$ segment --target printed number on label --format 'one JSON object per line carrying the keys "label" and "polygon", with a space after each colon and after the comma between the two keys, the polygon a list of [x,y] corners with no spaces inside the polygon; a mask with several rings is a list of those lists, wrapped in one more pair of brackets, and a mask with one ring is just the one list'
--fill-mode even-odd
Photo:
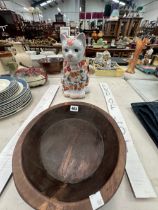
{"label": "printed number on label", "polygon": [[79,108],[78,106],[70,106],[70,111],[74,112],[78,112]]}

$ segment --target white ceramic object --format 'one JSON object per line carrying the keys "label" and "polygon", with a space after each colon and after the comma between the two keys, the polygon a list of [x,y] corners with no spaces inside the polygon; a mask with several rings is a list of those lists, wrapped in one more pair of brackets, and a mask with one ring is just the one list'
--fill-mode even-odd
{"label": "white ceramic object", "polygon": [[13,42],[12,45],[13,43],[13,47],[11,49],[13,54],[15,58],[17,63],[18,63],[18,65],[21,63],[26,66],[32,66],[32,62],[30,57],[25,51],[24,47],[23,47],[21,42]]}
{"label": "white ceramic object", "polygon": [[57,54],[59,55],[53,54],[55,55],[48,55],[47,58],[63,58],[63,55],[61,54]]}
{"label": "white ceramic object", "polygon": [[64,34],[61,34],[62,49],[64,60],[63,66],[63,70],[64,74],[62,79],[63,91],[64,96],[67,97],[74,99],[84,98],[85,96],[89,91],[87,87],[89,82],[88,70],[88,66],[85,57],[84,57],[86,45],[86,39],[84,34],[82,33],[81,33],[75,37],[68,37]]}
{"label": "white ceramic object", "polygon": [[39,55],[41,54],[37,55],[31,55],[31,60],[36,61],[37,61],[43,58],[47,58],[46,57],[45,55]]}
{"label": "white ceramic object", "polygon": [[1,79],[0,86],[0,94],[2,92],[9,86],[10,82],[9,80],[3,79],[2,81]]}
{"label": "white ceramic object", "polygon": [[36,55],[36,51],[26,51],[26,54],[31,55]]}
{"label": "white ceramic object", "polygon": [[55,52],[53,51],[44,51],[40,52],[40,55],[51,56],[51,55],[55,55]]}
{"label": "white ceramic object", "polygon": [[152,48],[148,50],[146,51],[148,52],[146,52],[149,57],[153,54],[154,50]]}
{"label": "white ceramic object", "polygon": [[30,56],[32,61],[32,66],[35,67],[40,67],[39,61],[44,58],[46,58],[46,56],[44,55],[39,55],[41,54],[37,55],[32,55]]}
{"label": "white ceramic object", "polygon": [[95,61],[98,62],[102,62],[103,58],[103,53],[101,52],[96,52],[96,57]]}

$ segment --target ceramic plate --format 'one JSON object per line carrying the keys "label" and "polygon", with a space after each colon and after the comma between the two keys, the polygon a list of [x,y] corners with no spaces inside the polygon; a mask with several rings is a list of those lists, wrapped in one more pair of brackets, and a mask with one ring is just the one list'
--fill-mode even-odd
{"label": "ceramic plate", "polygon": [[12,102],[15,101],[22,96],[29,90],[30,90],[28,84],[26,83],[27,82],[21,79],[16,80],[18,81],[18,87],[19,87],[18,91],[15,93],[16,94],[11,97],[5,100],[0,102],[0,108],[7,105],[7,104]]}
{"label": "ceramic plate", "polygon": [[13,94],[17,94],[16,93],[19,89],[19,84],[16,82],[15,82],[12,87],[11,87],[6,91],[4,92],[6,93],[1,94],[0,97],[0,104],[3,103],[11,97],[15,95]]}
{"label": "ceramic plate", "polygon": [[8,112],[2,115],[0,115],[0,119],[2,119],[10,116],[15,114],[23,109],[29,105],[32,100],[32,96],[29,97],[31,98],[27,99],[29,100],[24,103],[23,104],[22,106],[14,110],[10,110],[10,112]]}
{"label": "ceramic plate", "polygon": [[7,104],[4,106],[0,107],[0,112],[4,112],[11,109],[15,107],[21,106],[22,103],[26,101],[24,100],[28,100],[27,99],[31,94],[31,93],[29,90],[28,92],[18,99],[12,102]]}
{"label": "ceramic plate", "polygon": [[0,103],[2,103],[13,95],[18,91],[19,87],[15,77],[7,76],[0,76],[0,84],[2,84],[1,87],[1,91],[2,89],[4,90],[0,92]]}
{"label": "ceramic plate", "polygon": [[13,102],[6,105],[2,107],[0,107],[0,112],[3,113],[1,112],[6,112],[8,110],[19,107],[20,106],[24,103],[31,94],[31,92],[29,92],[27,93],[17,100],[13,101]]}
{"label": "ceramic plate", "polygon": [[[18,112],[24,108],[29,104],[32,99],[32,95],[28,85],[26,81],[22,79],[16,79],[18,80],[14,80],[14,81],[18,87],[18,90],[13,94],[15,95],[10,95],[12,96],[6,99],[7,100],[0,101],[0,119],[3,118],[7,117]],[[11,93],[15,88],[14,86],[10,88]],[[6,94],[8,97],[10,92],[7,93],[6,91]]]}
{"label": "ceramic plate", "polygon": [[30,96],[31,98],[32,96],[30,92],[26,97],[21,100],[23,101],[19,101],[19,103],[11,105],[10,107],[6,107],[6,109],[0,110],[0,116],[9,112],[11,112],[11,111],[19,108],[28,101],[30,100]]}
{"label": "ceramic plate", "polygon": [[10,81],[6,79],[1,79],[0,82],[0,93],[4,92],[9,86],[10,85]]}
{"label": "ceramic plate", "polygon": [[2,75],[1,77],[0,75],[0,88],[1,86],[0,91],[0,95],[4,93],[5,93],[5,91],[9,90],[10,86],[11,88],[13,84],[14,81],[15,83],[15,78],[14,77]]}

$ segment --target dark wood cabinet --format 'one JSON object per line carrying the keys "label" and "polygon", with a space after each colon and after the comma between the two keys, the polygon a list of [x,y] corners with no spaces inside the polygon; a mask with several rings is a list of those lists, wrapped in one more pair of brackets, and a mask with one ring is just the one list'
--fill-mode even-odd
{"label": "dark wood cabinet", "polygon": [[133,37],[136,36],[139,30],[140,25],[142,18],[138,18],[140,17],[136,18],[119,18],[119,20],[117,21],[111,21],[109,20],[105,21],[103,29],[105,37],[113,37],[117,39],[118,39],[119,36],[129,36]]}
{"label": "dark wood cabinet", "polygon": [[59,43],[60,41],[60,27],[62,27],[66,26],[66,22],[53,22],[53,38],[55,38]]}
{"label": "dark wood cabinet", "polygon": [[104,35],[107,36],[116,37],[117,35],[118,28],[119,26],[119,22],[117,21],[106,21],[104,25],[104,30],[103,28],[104,32]]}
{"label": "dark wood cabinet", "polygon": [[133,37],[137,35],[140,29],[140,25],[142,20],[143,19],[138,17],[138,19],[136,16],[135,18],[132,18],[130,19],[130,23],[128,31],[127,36],[129,36]]}
{"label": "dark wood cabinet", "polygon": [[[5,31],[9,36],[10,37],[14,37],[23,35],[23,21],[20,15],[18,15],[14,12],[10,10],[0,10],[0,26],[8,25],[7,26],[5,30]],[[4,39],[3,34],[4,34],[2,30],[0,32],[0,38]]]}

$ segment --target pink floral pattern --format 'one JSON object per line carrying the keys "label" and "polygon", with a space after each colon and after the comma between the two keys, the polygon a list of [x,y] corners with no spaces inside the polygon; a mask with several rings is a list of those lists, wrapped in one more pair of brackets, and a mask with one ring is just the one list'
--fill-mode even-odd
{"label": "pink floral pattern", "polygon": [[83,89],[87,86],[88,86],[89,81],[88,72],[88,67],[86,61],[87,60],[82,60],[82,61],[78,63],[76,69],[72,69],[69,63],[70,62],[64,61],[63,66],[64,72],[64,76],[62,80],[63,87],[64,91],[67,90],[79,90]]}

